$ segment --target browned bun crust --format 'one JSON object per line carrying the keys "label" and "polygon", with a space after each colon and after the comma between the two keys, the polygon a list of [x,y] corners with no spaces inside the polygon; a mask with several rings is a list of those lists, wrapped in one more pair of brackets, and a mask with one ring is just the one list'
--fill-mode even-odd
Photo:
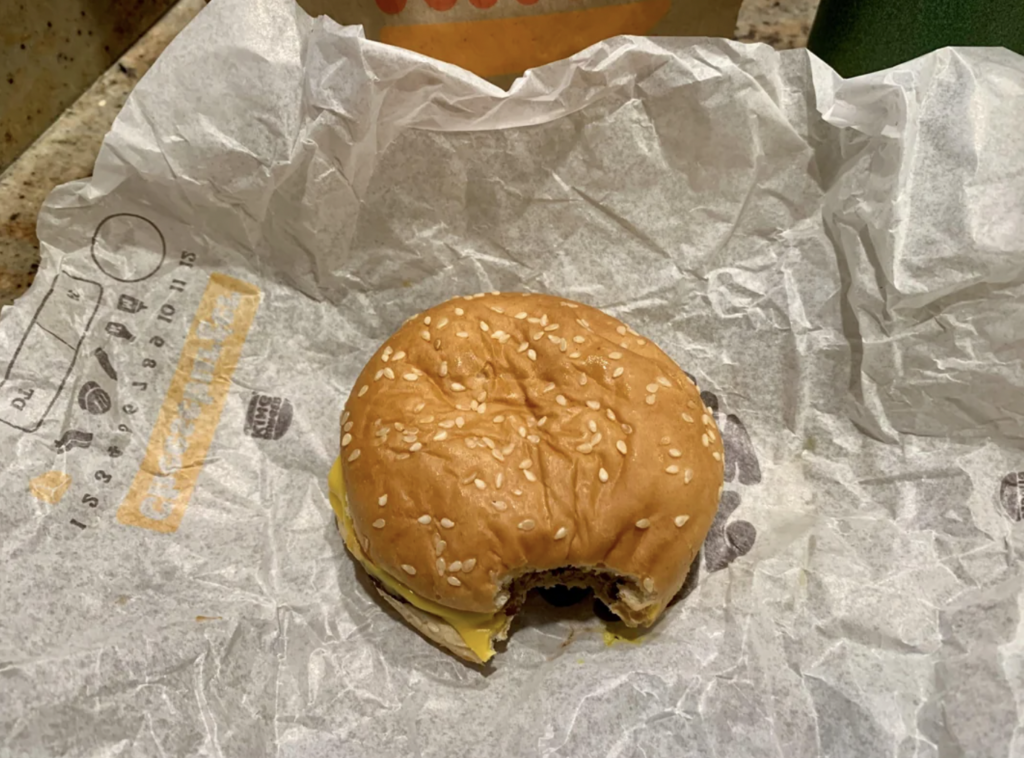
{"label": "browned bun crust", "polygon": [[723,450],[716,425],[692,381],[665,353],[614,318],[588,306],[545,295],[491,294],[453,299],[407,321],[373,357],[358,379],[343,416],[342,463],[351,519],[369,559],[423,597],[456,610],[489,613],[506,606],[523,585],[542,583],[529,577],[566,568],[579,569],[627,624],[650,625],[680,588],[714,518],[723,479]]}

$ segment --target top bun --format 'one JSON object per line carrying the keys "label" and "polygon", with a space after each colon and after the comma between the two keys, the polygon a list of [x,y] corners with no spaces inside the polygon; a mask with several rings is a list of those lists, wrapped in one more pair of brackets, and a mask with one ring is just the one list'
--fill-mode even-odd
{"label": "top bun", "polygon": [[659,348],[616,319],[585,305],[545,295],[493,293],[452,299],[410,319],[377,352],[360,375],[344,412],[341,462],[354,531],[369,560],[421,596],[456,610],[490,613],[506,607],[525,585],[579,583],[581,574],[629,625],[648,625],[654,621],[681,586],[714,518],[723,480],[723,450],[718,431],[692,380]]}

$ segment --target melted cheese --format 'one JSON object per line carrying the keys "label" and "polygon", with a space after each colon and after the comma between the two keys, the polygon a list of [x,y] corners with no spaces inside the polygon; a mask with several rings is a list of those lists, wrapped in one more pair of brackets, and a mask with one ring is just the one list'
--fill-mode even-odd
{"label": "melted cheese", "polygon": [[490,614],[465,612],[451,609],[418,595],[396,578],[372,563],[362,550],[356,535],[349,515],[340,458],[332,466],[328,479],[330,503],[341,524],[347,548],[362,565],[367,572],[383,584],[395,596],[403,599],[417,608],[442,619],[457,631],[467,646],[484,662],[494,656],[490,641],[504,626],[507,617],[503,613]]}

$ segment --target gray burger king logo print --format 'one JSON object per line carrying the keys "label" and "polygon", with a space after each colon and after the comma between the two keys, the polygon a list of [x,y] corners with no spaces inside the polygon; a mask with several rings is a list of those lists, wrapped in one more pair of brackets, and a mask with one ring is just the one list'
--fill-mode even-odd
{"label": "gray burger king logo print", "polygon": [[729,566],[733,561],[749,552],[755,543],[757,532],[752,524],[744,520],[731,518],[742,503],[742,493],[746,488],[760,483],[762,475],[757,455],[745,426],[735,414],[728,414],[721,410],[718,397],[713,392],[703,391],[701,395],[703,402],[712,413],[722,437],[724,449],[724,477],[725,485],[716,516],[703,546],[704,566],[710,572],[719,571]]}
{"label": "gray burger king logo print", "polygon": [[293,407],[291,402],[285,398],[255,392],[251,397],[248,404],[243,432],[251,438],[265,440],[277,440],[284,436],[290,426],[293,415]]}

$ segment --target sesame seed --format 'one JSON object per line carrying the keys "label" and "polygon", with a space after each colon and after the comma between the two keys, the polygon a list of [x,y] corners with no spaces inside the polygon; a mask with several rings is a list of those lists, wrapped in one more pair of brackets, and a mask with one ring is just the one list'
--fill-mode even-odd
{"label": "sesame seed", "polygon": [[514,451],[515,447],[515,442],[513,441],[507,444],[501,451],[504,455],[510,455]]}
{"label": "sesame seed", "polygon": [[692,399],[687,401],[687,406],[691,409],[696,409],[697,407],[696,403]]}
{"label": "sesame seed", "polygon": [[495,449],[496,445],[492,439],[488,437],[483,437],[482,440],[485,445],[491,450]]}
{"label": "sesame seed", "polygon": [[413,382],[418,380],[418,375],[414,373],[407,373],[403,375],[403,379],[407,381]]}
{"label": "sesame seed", "polygon": [[412,443],[417,440],[417,436],[414,434],[408,434],[402,437],[404,442],[408,443]]}
{"label": "sesame seed", "polygon": [[529,435],[527,438],[528,442],[529,442],[535,445],[539,444],[540,440],[539,436],[535,435]]}
{"label": "sesame seed", "polygon": [[497,510],[501,512],[507,510],[507,504],[502,500],[492,500],[492,506]]}
{"label": "sesame seed", "polygon": [[466,339],[470,336],[467,332],[463,331],[458,331],[460,332],[456,332],[456,336],[462,339]]}
{"label": "sesame seed", "polygon": [[480,329],[485,332],[488,332],[490,327],[489,326],[486,322],[481,320],[479,324]]}
{"label": "sesame seed", "polygon": [[426,514],[420,516],[417,520],[420,524],[426,525],[430,524],[432,520],[430,516]]}
{"label": "sesame seed", "polygon": [[710,443],[710,441],[707,434],[705,433],[706,434],[702,434],[702,436],[701,440],[704,447],[708,447]]}
{"label": "sesame seed", "polygon": [[669,455],[673,458],[680,458],[682,454],[678,449],[673,448],[668,451]]}
{"label": "sesame seed", "polygon": [[442,317],[442,319],[438,322],[437,327],[438,330],[442,329],[449,324],[449,320],[447,317]]}
{"label": "sesame seed", "polygon": [[606,415],[609,420],[613,421],[613,422],[617,420],[615,414],[613,410],[609,408],[610,409],[606,409]]}
{"label": "sesame seed", "polygon": [[372,524],[373,528],[378,529],[382,529],[386,523],[384,519],[376,519]]}
{"label": "sesame seed", "polygon": [[392,357],[392,361],[399,361],[406,357],[406,351],[397,351]]}
{"label": "sesame seed", "polygon": [[576,446],[576,450],[580,452],[585,454],[589,454],[593,451],[593,447],[588,443],[581,443],[580,445]]}
{"label": "sesame seed", "polygon": [[454,309],[454,313],[458,316],[463,316],[465,311],[461,308],[459,308],[458,307]]}
{"label": "sesame seed", "polygon": [[657,382],[664,387],[671,388],[672,386],[671,382],[665,377],[660,376],[656,378]]}
{"label": "sesame seed", "polygon": [[438,539],[435,543],[435,555],[440,556],[444,551],[448,543],[444,540]]}
{"label": "sesame seed", "polygon": [[580,335],[577,335],[573,337],[573,342],[577,344],[582,344],[586,341],[584,337]]}
{"label": "sesame seed", "polygon": [[586,374],[581,374],[579,378],[579,383],[582,387],[586,385],[588,380]]}
{"label": "sesame seed", "polygon": [[540,322],[541,326],[547,326],[549,322],[549,318],[547,314],[545,313],[546,314],[542,314]]}
{"label": "sesame seed", "polygon": [[502,472],[498,472],[495,477],[495,488],[500,490],[503,485],[504,477]]}
{"label": "sesame seed", "polygon": [[546,424],[547,420],[547,416],[543,416],[542,418],[538,420],[537,425],[538,427],[542,427]]}
{"label": "sesame seed", "polygon": [[593,435],[589,443],[593,446],[597,445],[602,441],[603,437],[602,433],[598,432]]}
{"label": "sesame seed", "polygon": [[513,489],[513,494],[517,496],[522,496],[524,492],[520,489]]}
{"label": "sesame seed", "polygon": [[531,468],[533,464],[532,460],[528,459],[525,459],[519,463],[519,468],[523,470]]}
{"label": "sesame seed", "polygon": [[646,386],[647,392],[652,394],[657,393],[660,387],[657,383],[651,383]]}
{"label": "sesame seed", "polygon": [[674,464],[666,467],[665,472],[671,475],[678,474],[680,470],[678,466]]}
{"label": "sesame seed", "polygon": [[719,452],[717,451],[713,451],[712,454],[713,458],[717,461],[721,461],[721,456]]}
{"label": "sesame seed", "polygon": [[548,332],[552,332],[558,329],[559,329],[559,324],[555,323],[557,324],[551,324],[544,327],[544,331]]}
{"label": "sesame seed", "polygon": [[456,423],[452,420],[446,420],[438,423],[439,426],[444,429],[448,429],[452,428]]}
{"label": "sesame seed", "polygon": [[[501,314],[505,313],[504,312],[504,309],[498,306],[490,306],[490,309],[494,312]],[[494,294],[496,293],[491,293]]]}
{"label": "sesame seed", "polygon": [[440,525],[446,529],[450,529],[455,526],[454,522],[447,518],[442,518],[440,521]]}
{"label": "sesame seed", "polygon": [[714,432],[711,428],[707,428],[706,433],[708,434],[709,438],[712,442],[716,441],[716,436]]}
{"label": "sesame seed", "polygon": [[495,598],[495,608],[501,610],[508,601],[510,599],[510,595],[506,592],[500,592]]}
{"label": "sesame seed", "polygon": [[622,423],[621,427],[624,433],[628,435],[632,434],[634,430],[632,426],[626,423]]}
{"label": "sesame seed", "polygon": [[456,426],[460,429],[464,427],[465,422],[464,417],[460,416],[455,419]]}
{"label": "sesame seed", "polygon": [[705,425],[707,425],[710,423],[710,419],[708,415],[706,414],[702,414],[701,418],[701,422]]}
{"label": "sesame seed", "polygon": [[649,528],[650,524],[651,523],[649,519],[644,518],[637,521],[635,526],[640,529],[645,529]]}
{"label": "sesame seed", "polygon": [[407,453],[400,453],[395,456],[397,461],[398,460],[406,460],[411,456]]}
{"label": "sesame seed", "polygon": [[482,403],[475,409],[478,414],[482,414],[486,413],[487,406],[486,403]]}
{"label": "sesame seed", "polygon": [[649,577],[648,577],[643,580],[643,587],[648,593],[653,592],[654,588],[654,584],[653,580]]}
{"label": "sesame seed", "polygon": [[346,423],[344,423],[343,430],[345,432],[349,432],[353,426],[353,422],[349,421]]}
{"label": "sesame seed", "polygon": [[528,314],[525,312],[519,312],[513,317],[518,320],[522,320],[526,318]]}
{"label": "sesame seed", "polygon": [[625,325],[621,325],[616,328],[616,332],[621,336],[625,336],[627,332]]}
{"label": "sesame seed", "polygon": [[527,319],[528,323],[536,324],[540,324],[541,319],[535,317],[531,317]]}
{"label": "sesame seed", "polygon": [[442,441],[446,439],[448,435],[446,431],[442,430],[433,437],[433,441]]}
{"label": "sesame seed", "polygon": [[581,353],[577,351],[574,351],[567,356],[571,359],[577,359],[581,357]]}
{"label": "sesame seed", "polygon": [[547,384],[544,388],[542,392],[545,394],[555,389],[556,385],[552,382]]}
{"label": "sesame seed", "polygon": [[537,481],[537,476],[530,470],[528,469],[523,472],[525,477],[528,481],[532,483]]}
{"label": "sesame seed", "polygon": [[588,421],[588,427],[591,432],[597,432],[597,425],[595,421],[591,419],[591,420]]}
{"label": "sesame seed", "polygon": [[415,442],[410,446],[409,451],[415,453],[422,449],[423,445],[419,442]]}
{"label": "sesame seed", "polygon": [[486,490],[486,483],[481,479],[478,478],[474,480],[474,484],[478,490]]}
{"label": "sesame seed", "polygon": [[443,558],[438,558],[435,565],[439,576],[443,576],[445,572],[446,568],[446,564]]}
{"label": "sesame seed", "polygon": [[423,330],[420,334],[421,338],[425,341],[430,341],[431,339],[431,334],[429,330]]}
{"label": "sesame seed", "polygon": [[584,319],[580,318],[576,319],[576,321],[579,325],[586,329],[589,329],[590,327],[589,323]]}
{"label": "sesame seed", "polygon": [[609,475],[604,467],[600,468],[598,473],[598,477],[601,482],[607,482],[609,479]]}
{"label": "sesame seed", "polygon": [[471,572],[477,563],[477,559],[473,558],[463,561],[462,572],[467,573]]}
{"label": "sesame seed", "polygon": [[652,394],[648,394],[645,399],[646,404],[650,405],[654,405],[656,401],[656,395]]}
{"label": "sesame seed", "polygon": [[452,572],[457,572],[461,570],[462,566],[462,562],[457,560],[452,562],[448,566],[448,570]]}
{"label": "sesame seed", "polygon": [[641,338],[637,340],[638,345],[643,346],[647,345],[647,340]]}
{"label": "sesame seed", "polygon": [[341,417],[341,423],[344,424],[349,420],[350,416],[350,412],[346,410],[347,411],[344,411]]}
{"label": "sesame seed", "polygon": [[555,399],[557,404],[563,407],[567,405],[567,400],[562,394],[558,394]]}
{"label": "sesame seed", "polygon": [[532,531],[535,527],[535,523],[532,519],[527,519],[518,523],[518,528],[523,531]]}
{"label": "sesame seed", "polygon": [[457,382],[453,382],[450,386],[450,389],[455,392],[460,392],[465,391],[466,387],[462,384]]}
{"label": "sesame seed", "polygon": [[639,333],[634,330],[631,328],[629,328],[628,331],[632,336],[639,337]]}
{"label": "sesame seed", "polygon": [[440,377],[445,377],[448,373],[448,365],[446,361],[442,361],[440,365],[438,373]]}
{"label": "sesame seed", "polygon": [[395,376],[394,370],[389,367],[384,369],[384,376],[390,380],[394,380]]}
{"label": "sesame seed", "polygon": [[383,377],[384,373],[383,368],[382,370],[378,370],[375,374],[374,379],[374,381],[378,381]]}
{"label": "sesame seed", "polygon": [[527,435],[525,427],[521,426],[520,426],[517,431],[521,438],[526,438]]}
{"label": "sesame seed", "polygon": [[352,438],[351,434],[346,433],[342,438],[341,443],[342,448],[346,447],[351,442]]}
{"label": "sesame seed", "polygon": [[382,507],[386,505],[388,501],[388,496],[389,495],[385,494],[378,498],[378,505]]}
{"label": "sesame seed", "polygon": [[406,573],[414,577],[417,573],[416,568],[408,564],[402,564],[401,567]]}
{"label": "sesame seed", "polygon": [[499,461],[504,462],[505,458],[503,453],[498,450],[492,450],[491,453],[492,457]]}
{"label": "sesame seed", "polygon": [[689,515],[680,515],[675,517],[674,522],[677,527],[683,527],[689,519]]}
{"label": "sesame seed", "polygon": [[355,449],[348,457],[348,462],[352,462],[356,460],[360,457],[361,452],[359,449]]}
{"label": "sesame seed", "polygon": [[556,532],[554,536],[554,540],[559,540],[564,539],[567,535],[567,529],[564,527],[560,527]]}
{"label": "sesame seed", "polygon": [[531,361],[536,361],[537,359],[537,355],[535,351],[536,350],[530,349],[526,352],[528,357]]}
{"label": "sesame seed", "polygon": [[616,351],[609,354],[609,358],[613,360],[618,360],[622,358],[622,353]]}
{"label": "sesame seed", "polygon": [[692,481],[694,473],[692,469],[686,468],[684,471],[684,483],[688,484]]}
{"label": "sesame seed", "polygon": [[593,410],[600,410],[600,401],[591,400],[586,402],[587,407]]}
{"label": "sesame seed", "polygon": [[615,369],[612,374],[613,378],[617,378],[621,376],[624,372],[624,368],[620,366]]}
{"label": "sesame seed", "polygon": [[694,423],[694,419],[690,414],[684,412],[680,415],[686,422],[690,423]]}
{"label": "sesame seed", "polygon": [[554,344],[560,344],[562,340],[556,335],[550,334],[546,336],[548,336],[549,341],[553,343]]}
{"label": "sesame seed", "polygon": [[517,353],[522,353],[526,351],[529,347],[529,343],[525,341],[520,343],[519,347],[517,349]]}
{"label": "sesame seed", "polygon": [[360,397],[364,396],[369,389],[368,385],[363,385],[360,389],[357,396]]}
{"label": "sesame seed", "polygon": [[621,454],[626,455],[627,453],[627,447],[625,442],[619,439],[616,443],[616,448]]}

